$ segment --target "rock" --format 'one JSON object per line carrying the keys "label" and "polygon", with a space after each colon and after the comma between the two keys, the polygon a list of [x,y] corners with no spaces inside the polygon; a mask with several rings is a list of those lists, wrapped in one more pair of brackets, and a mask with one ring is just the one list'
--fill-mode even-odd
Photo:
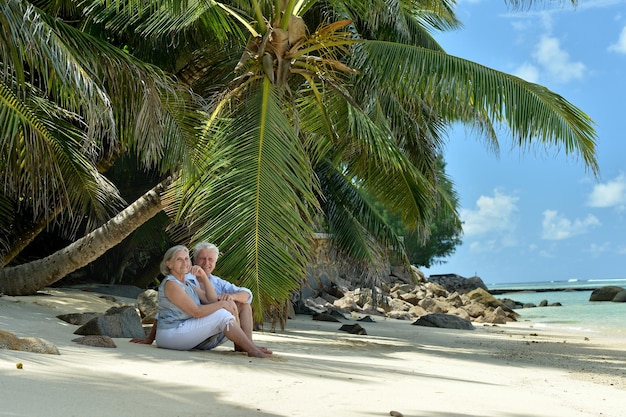
{"label": "rock", "polygon": [[403,320],[408,320],[412,319],[412,317],[407,311],[403,311],[393,310],[387,313],[387,317],[394,319]]}
{"label": "rock", "polygon": [[512,310],[516,309],[523,308],[523,304],[517,301],[513,300],[509,298],[504,298],[499,300],[510,309]]}
{"label": "rock", "polygon": [[74,313],[58,315],[56,317],[63,321],[64,321],[70,324],[77,325],[84,325],[92,319],[98,316],[99,313],[91,312],[85,312],[83,313]]}
{"label": "rock", "polygon": [[446,289],[446,288],[439,284],[434,282],[430,282],[425,285],[426,290],[430,293],[431,293],[433,297],[446,297],[450,294],[449,293]]}
{"label": "rock", "polygon": [[16,350],[20,350],[20,338],[11,333],[0,329],[0,349]]}
{"label": "rock", "polygon": [[437,313],[443,313],[447,312],[450,306],[445,302],[438,299],[428,297],[421,300],[418,305],[428,312]]}
{"label": "rock", "polygon": [[330,308],[329,313],[332,316],[342,319],[346,319],[345,313],[335,308]]}
{"label": "rock", "polygon": [[312,318],[313,320],[320,321],[336,322],[340,322],[337,318],[332,315],[328,313],[321,313],[317,314],[314,314]]}
{"label": "rock", "polygon": [[463,307],[458,307],[448,311],[448,314],[452,314],[460,317],[466,319],[466,320],[471,321],[472,317],[469,314]]}
{"label": "rock", "polygon": [[462,298],[459,293],[455,292],[451,294],[446,298],[446,302],[450,304],[453,307],[460,307],[464,305],[464,302]]}
{"label": "rock", "polygon": [[0,349],[7,349],[12,350],[46,354],[53,354],[58,355],[60,354],[57,347],[53,344],[43,339],[34,337],[28,337],[20,338],[9,332],[0,330]]}
{"label": "rock", "polygon": [[486,312],[486,306],[482,304],[475,302],[469,302],[462,307],[472,318],[476,318],[484,316]]}
{"label": "rock", "polygon": [[412,325],[416,325],[428,327],[446,328],[468,330],[474,330],[474,327],[470,321],[454,315],[441,313],[431,313],[417,319]]}
{"label": "rock", "polygon": [[402,300],[403,299],[395,298],[397,299],[392,299],[389,304],[389,311],[400,311],[407,312],[412,306],[412,305]]}
{"label": "rock", "polygon": [[539,303],[539,307],[546,307],[548,305],[548,301],[544,299],[545,300],[543,300]]}
{"label": "rock", "polygon": [[371,289],[357,288],[353,293],[356,304],[362,308],[366,305],[375,305]]}
{"label": "rock", "polygon": [[466,278],[456,274],[443,274],[439,275],[432,275],[428,278],[428,282],[437,283],[447,290],[449,293],[456,292],[461,294],[465,294],[471,291],[479,288],[488,291],[488,289],[480,277],[475,276],[470,278]]}
{"label": "rock", "polygon": [[487,291],[483,289],[475,289],[466,294],[469,298],[471,300],[487,306],[495,308],[499,306],[503,306],[504,304]]}
{"label": "rock", "polygon": [[350,295],[345,295],[345,296],[341,298],[334,301],[333,303],[334,307],[344,310],[351,311],[357,311],[360,309],[359,308],[353,297],[349,296]]}
{"label": "rock", "polygon": [[472,291],[467,294],[467,295],[471,301],[480,303],[488,307],[492,310],[499,307],[505,312],[507,316],[511,321],[515,321],[520,315],[507,306],[501,301],[497,299],[491,294],[483,289],[479,288]]}
{"label": "rock", "polygon": [[357,319],[357,321],[366,322],[376,322],[371,318],[372,317],[368,315],[361,318]]}
{"label": "rock", "polygon": [[366,335],[367,335],[367,333],[364,328],[363,328],[358,324],[344,324],[338,329],[341,331],[345,331],[351,334]]}
{"label": "rock", "polygon": [[626,290],[621,290],[623,291],[618,292],[612,300],[614,302],[626,302]]}
{"label": "rock", "polygon": [[145,333],[143,329],[140,317],[134,306],[122,306],[120,307],[111,307],[105,314],[100,314],[76,330],[73,334],[84,335],[103,335],[115,338],[141,338],[145,337]]}
{"label": "rock", "polygon": [[424,315],[429,313],[422,307],[418,305],[410,308],[408,312],[411,316],[418,317]]}
{"label": "rock", "polygon": [[109,336],[101,335],[91,335],[73,339],[72,338],[72,342],[88,346],[96,347],[115,348],[117,347],[113,340]]}
{"label": "rock", "polygon": [[309,298],[305,300],[305,306],[314,312],[313,314],[318,314],[327,312],[327,308],[322,305],[317,304],[313,299]]}
{"label": "rock", "polygon": [[495,309],[487,312],[483,317],[482,321],[486,323],[499,324],[506,324],[507,320],[507,316],[505,312],[500,306]]}
{"label": "rock", "polygon": [[406,293],[399,296],[404,301],[414,306],[418,304],[421,299],[419,298],[417,294],[413,293]]}
{"label": "rock", "polygon": [[590,296],[589,301],[612,301],[619,292],[624,291],[624,289],[620,287],[616,286],[603,286],[605,287],[598,288],[592,291],[592,293]]}
{"label": "rock", "polygon": [[153,322],[156,316],[158,309],[158,291],[151,289],[147,289],[149,290],[144,291],[137,296],[137,303],[140,314],[142,318],[142,322],[147,323]]}

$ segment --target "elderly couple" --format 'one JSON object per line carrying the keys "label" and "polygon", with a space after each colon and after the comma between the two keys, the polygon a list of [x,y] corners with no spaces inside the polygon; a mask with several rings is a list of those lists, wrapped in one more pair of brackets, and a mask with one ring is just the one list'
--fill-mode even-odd
{"label": "elderly couple", "polygon": [[209,350],[221,344],[227,339],[233,341],[236,350],[245,352],[251,357],[266,357],[272,354],[270,350],[256,345],[252,339],[253,320],[251,307],[252,293],[246,288],[238,287],[212,274],[220,251],[214,244],[202,242],[194,247],[194,259],[195,265],[191,265],[189,250],[184,246],[174,246],[165,253],[161,266],[161,271],[165,276],[160,286],[158,296],[158,319],[149,336],[143,339],[132,339],[131,342],[150,344],[156,339],[158,347],[179,350],[187,350],[194,349]]}

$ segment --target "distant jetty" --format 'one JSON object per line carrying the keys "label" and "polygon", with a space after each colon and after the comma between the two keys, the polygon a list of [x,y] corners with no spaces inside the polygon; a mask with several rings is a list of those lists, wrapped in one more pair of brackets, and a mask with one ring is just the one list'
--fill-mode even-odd
{"label": "distant jetty", "polygon": [[590,291],[592,291],[598,288],[596,285],[592,287],[575,287],[565,288],[561,287],[547,288],[535,288],[531,289],[525,288],[515,288],[505,289],[507,288],[490,289],[488,290],[490,294],[495,295],[500,295],[506,293],[512,293],[523,292],[528,293],[551,292]]}

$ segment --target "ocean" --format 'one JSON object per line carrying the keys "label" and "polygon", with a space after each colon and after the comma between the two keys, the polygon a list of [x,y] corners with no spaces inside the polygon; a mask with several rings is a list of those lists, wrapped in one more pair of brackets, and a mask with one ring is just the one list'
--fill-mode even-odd
{"label": "ocean", "polygon": [[580,280],[510,283],[486,284],[489,290],[498,291],[496,298],[507,298],[524,303],[533,303],[537,306],[543,300],[547,300],[549,304],[559,302],[563,306],[526,308],[515,310],[522,316],[517,320],[531,322],[533,326],[574,331],[589,335],[598,334],[622,337],[626,339],[626,303],[602,302],[592,302],[588,301],[593,289],[611,285],[618,286],[626,289],[626,279],[599,279],[595,280]]}

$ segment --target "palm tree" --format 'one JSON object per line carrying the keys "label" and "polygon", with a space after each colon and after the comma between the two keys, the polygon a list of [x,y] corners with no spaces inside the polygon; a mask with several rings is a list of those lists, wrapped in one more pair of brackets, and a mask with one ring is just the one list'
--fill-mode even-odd
{"label": "palm tree", "polygon": [[[198,101],[190,91],[158,68],[140,61],[97,37],[55,18],[60,3],[36,2],[49,9],[40,9],[30,1],[0,1],[0,64],[3,69],[0,73],[0,165],[4,180],[0,195],[0,212],[6,215],[0,223],[1,266],[7,264],[43,229],[57,222],[69,234],[92,230],[105,222],[127,205],[114,185],[102,173],[123,153],[132,152],[141,160],[142,166],[155,169],[165,178],[183,163],[192,140]],[[20,269],[8,268],[0,269],[0,292],[22,293],[34,291],[61,278],[52,264],[45,264],[35,284],[24,285]],[[92,258],[75,249],[74,258],[85,264]],[[106,246],[99,242],[101,253],[119,241],[117,235]],[[8,288],[27,288],[16,292]]]}
{"label": "palm tree", "polygon": [[[186,220],[195,233],[192,240],[208,239],[219,242],[225,252],[219,270],[254,290],[257,310],[284,298],[301,284],[315,222],[320,218],[343,253],[368,265],[379,264],[385,248],[401,246],[396,236],[364,196],[374,199],[424,235],[437,207],[453,204],[439,190],[436,163],[447,127],[456,122],[471,124],[498,149],[497,127],[505,126],[521,147],[537,142],[549,146],[563,146],[568,154],[579,155],[590,170],[597,173],[594,130],[591,120],[578,108],[545,88],[445,53],[429,32],[459,27],[450,1],[415,2],[286,0],[282,1],[181,2],[130,0],[110,6],[98,1],[93,9],[94,19],[107,22],[108,28],[127,35],[133,52],[142,55],[142,36],[154,36],[156,45],[176,34],[177,50],[168,50],[186,66],[173,66],[190,85],[205,96],[209,102],[199,144],[193,152],[194,169],[187,171],[168,201],[172,215]],[[512,1],[513,7],[533,3]],[[245,43],[238,36],[247,33]]]}
{"label": "palm tree", "polygon": [[[453,205],[440,191],[436,162],[447,127],[454,122],[471,123],[497,147],[496,126],[504,124],[522,147],[530,143],[564,146],[567,153],[581,156],[586,166],[596,173],[595,136],[591,120],[571,103],[542,87],[444,53],[429,32],[458,27],[450,1],[400,2],[324,1],[137,1],[109,3],[95,0],[84,11],[87,21],[104,30],[111,30],[128,45],[132,54],[174,72],[209,101],[199,140],[181,172],[181,181],[168,193],[166,202],[172,216],[186,220],[194,234],[192,240],[208,239],[218,242],[225,253],[219,270],[254,290],[257,315],[268,305],[287,297],[304,275],[314,224],[324,224],[347,254],[368,264],[379,262],[385,248],[400,246],[397,237],[367,200],[371,197],[423,234],[439,205]],[[159,49],[168,42],[177,48]]]}

